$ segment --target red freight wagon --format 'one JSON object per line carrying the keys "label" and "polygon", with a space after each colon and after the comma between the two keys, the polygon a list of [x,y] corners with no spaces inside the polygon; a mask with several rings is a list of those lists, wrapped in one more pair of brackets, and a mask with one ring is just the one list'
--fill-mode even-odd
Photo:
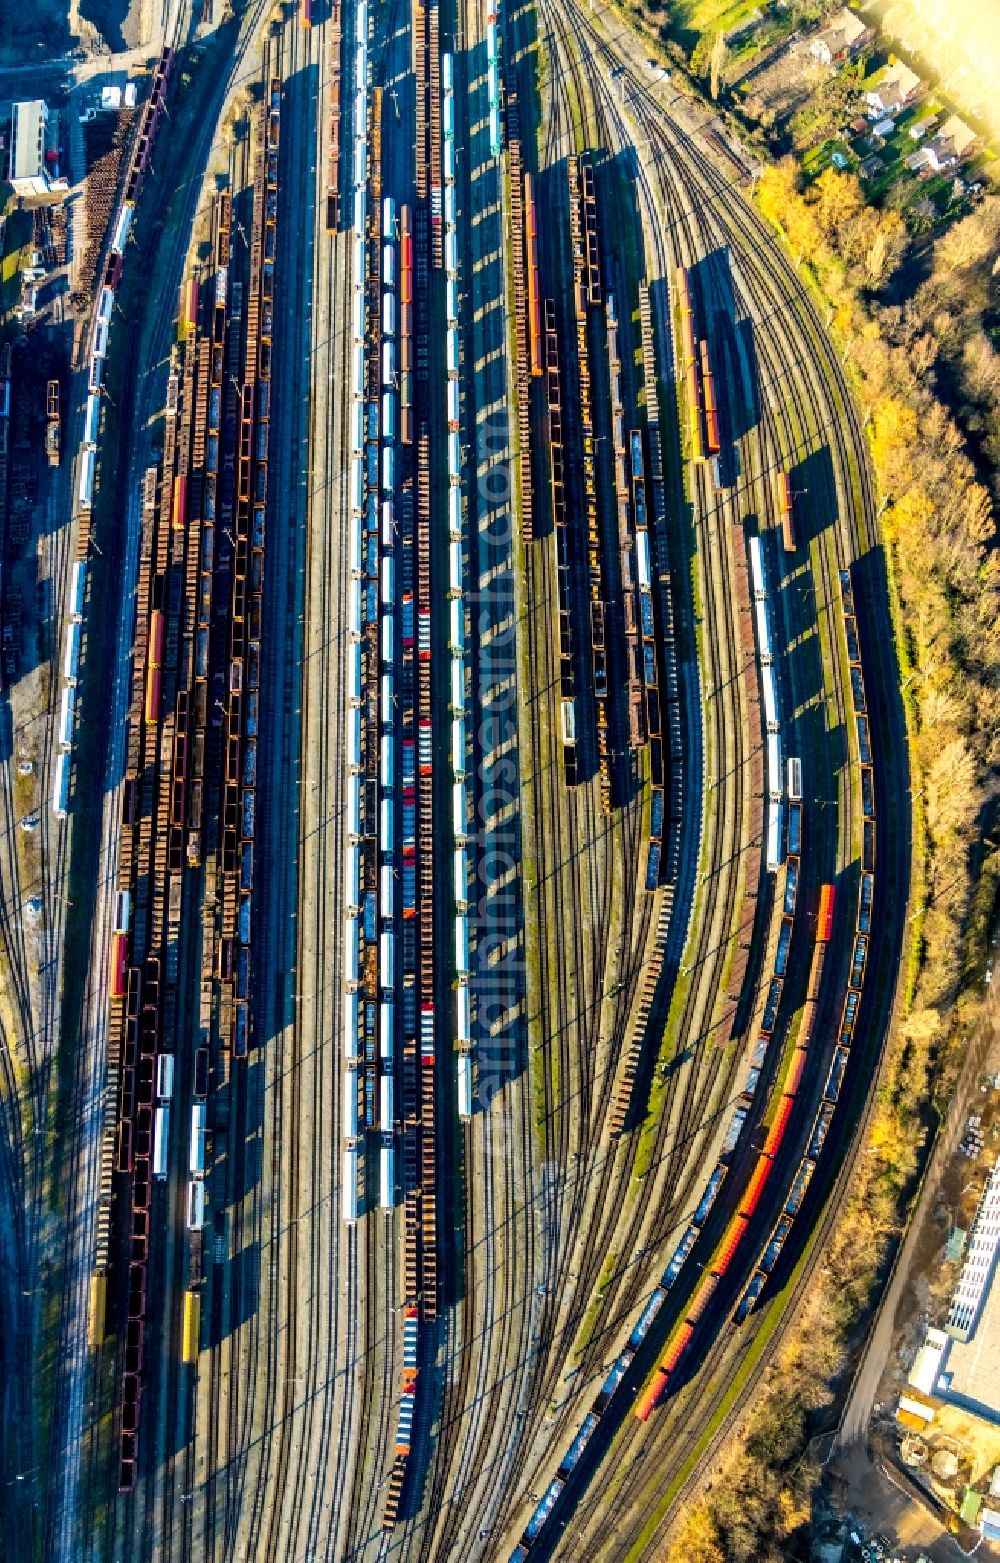
{"label": "red freight wagon", "polygon": [[[763,1154],[765,1158],[773,1158],[779,1150],[793,1106],[794,1098],[792,1094],[787,1094],[782,1097],[765,1142]],[[804,1057],[804,1053],[799,1049],[798,1057]],[[766,1160],[765,1165],[769,1166],[770,1162]]]}
{"label": "red freight wagon", "polygon": [[[764,1186],[770,1174],[772,1167],[772,1163],[768,1156],[761,1155],[758,1159],[744,1196],[739,1213],[749,1219],[754,1213]],[[779,1110],[779,1118],[787,1100],[784,1099]]]}
{"label": "red freight wagon", "polygon": [[646,1420],[665,1392],[670,1374],[674,1371],[693,1333],[693,1328],[686,1320],[676,1331],[663,1358],[658,1365],[654,1378],[635,1406],[635,1415],[641,1422]]}
{"label": "red freight wagon", "polygon": [[835,899],[835,887],[831,885],[824,885],[821,889],[818,918],[817,941],[824,942],[829,941],[832,935],[832,928]]}
{"label": "red freight wagon", "polygon": [[742,1215],[739,1214],[732,1219],[723,1239],[721,1247],[717,1257],[712,1266],[712,1271],[718,1276],[724,1275],[745,1232],[746,1222]]}
{"label": "red freight wagon", "polygon": [[711,456],[720,452],[720,442],[718,412],[714,389],[714,378],[711,370],[707,340],[703,339],[700,345],[703,395],[707,451]]}

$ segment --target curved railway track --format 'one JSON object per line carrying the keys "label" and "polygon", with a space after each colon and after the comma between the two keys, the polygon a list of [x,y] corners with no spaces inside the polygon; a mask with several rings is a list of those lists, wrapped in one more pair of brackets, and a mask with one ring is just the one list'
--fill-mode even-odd
{"label": "curved railway track", "polygon": [[[847,425],[853,437],[853,443],[844,435],[840,419],[836,416],[828,421],[837,433],[837,452],[839,468],[854,479],[849,488],[847,510],[853,511],[852,501],[856,496],[860,498],[859,532],[863,527],[870,529],[873,523],[870,482],[864,462],[863,445],[856,418],[846,397],[842,376],[838,376],[840,399],[839,413],[848,414]],[[809,380],[805,389],[806,404],[813,414],[813,420],[817,433],[823,430],[827,423],[823,416],[822,399],[815,381]],[[768,236],[761,233],[762,244],[754,247],[753,260],[761,262],[765,272],[765,288],[773,282],[777,268],[775,263],[768,263]],[[832,588],[829,562],[824,549],[821,553],[821,578],[828,604],[836,604],[836,596]],[[577,1532],[585,1537],[587,1522],[596,1520],[598,1505],[596,1498],[588,1513],[582,1505],[574,1523]],[[630,1458],[637,1455],[638,1439],[634,1436],[620,1449],[618,1467],[625,1470],[630,1469]],[[790,333],[783,344],[787,360],[797,365],[800,361],[800,344],[791,345]],[[711,1356],[705,1365],[701,1381],[712,1383],[717,1378]],[[677,1451],[677,1434],[674,1430],[671,1444],[671,1468],[681,1469],[683,1460],[674,1456]],[[695,1444],[695,1435],[681,1438],[680,1454],[689,1453]],[[835,1197],[829,1204],[824,1230],[828,1230],[838,1201]],[[654,99],[648,102],[650,94],[644,94],[643,107],[659,112],[659,106]],[[842,1189],[849,1174],[849,1165],[844,1166],[837,1187]],[[664,144],[662,161],[676,152],[673,144]],[[785,440],[780,441],[779,449],[783,448],[791,431],[787,417],[784,421]],[[836,694],[839,712],[843,715],[843,691],[838,687]],[[720,1361],[726,1348],[718,1342],[712,1350]],[[838,559],[843,557],[844,541],[842,537],[835,543]],[[590,44],[597,53],[600,41],[591,31]],[[706,1426],[711,1417],[699,1414],[698,1426]],[[704,167],[700,165],[693,173],[689,165],[688,178],[694,178]],[[723,181],[717,181],[713,192],[718,199]],[[803,1279],[796,1291],[796,1296],[801,1296],[806,1283]],[[622,72],[621,62],[612,56],[616,69]],[[640,1523],[630,1534],[637,1535],[642,1528]],[[845,507],[841,503],[837,512],[843,517]],[[721,1404],[724,1392],[720,1392],[716,1403]],[[812,336],[818,335],[814,318]],[[849,520],[843,527],[849,534],[850,526]],[[650,1513],[658,1500],[654,1499],[649,1508]],[[612,53],[604,48],[606,58]],[[773,314],[769,319],[769,325],[775,320]],[[677,136],[677,127],[673,125],[672,130]],[[571,1548],[566,1555],[574,1555]],[[659,1440],[661,1449],[665,1440]],[[648,1519],[648,1512],[642,1519]]]}
{"label": "curved railway track", "polygon": [[[249,1544],[260,1559],[477,1555],[505,1529],[579,1422],[593,1385],[665,1262],[665,1248],[712,1166],[749,1045],[717,1049],[712,1036],[740,899],[751,812],[746,697],[735,625],[734,524],[749,502],[764,516],[773,465],[829,441],[837,522],[811,551],[820,612],[840,611],[835,570],[878,540],[863,436],[839,362],[821,334],[810,299],[758,218],[595,27],[562,0],[544,0],[554,55],[542,166],[573,150],[630,148],[640,115],[647,146],[632,173],[649,278],[666,280],[722,242],[738,252],[731,279],[737,312],[759,326],[757,357],[768,391],[788,382],[797,406],[764,394],[755,436],[740,439],[748,464],[731,491],[713,492],[704,468],[692,469],[693,523],[701,587],[700,673],[704,706],[702,808],[711,809],[687,920],[671,923],[664,979],[645,1047],[654,1050],[669,1014],[682,1058],[666,1084],[642,1190],[634,1182],[640,1135],[608,1140],[616,1071],[654,934],[659,897],[643,894],[642,789],[604,820],[595,777],[567,795],[559,762],[559,683],[551,632],[557,598],[551,540],[540,538],[525,557],[521,666],[530,670],[521,788],[530,796],[541,872],[535,887],[541,961],[537,1022],[541,1043],[516,1096],[507,1089],[461,1132],[466,1199],[461,1217],[462,1292],[431,1338],[436,1364],[423,1378],[418,1441],[437,1429],[418,1509],[389,1540],[379,1532],[381,1491],[391,1464],[400,1361],[396,1262],[401,1223],[374,1210],[354,1229],[340,1226],[342,781],[347,432],[347,244],[339,237],[305,266],[286,227],[281,245],[288,317],[310,320],[311,351],[286,353],[278,389],[286,406],[312,405],[306,540],[285,541],[282,615],[290,630],[305,606],[302,668],[285,645],[269,647],[274,805],[261,819],[271,842],[261,951],[268,967],[256,1029],[266,1057],[234,1078],[227,1246],[234,1272],[203,1386],[186,1399],[169,1310],[164,1313],[164,1387],[193,1436],[121,1506],[136,1535],[127,1555],[237,1560]],[[616,1539],[604,1539],[608,1486],[581,1493],[559,1556],[593,1558],[663,1533],[662,1490],[690,1491],[687,1462],[711,1460],[752,1390],[745,1389],[701,1449],[752,1336],[752,1323],[734,1336],[723,1321],[698,1370],[699,1399],[686,1384],[650,1428],[628,1421],[615,1434]],[[294,15],[273,35],[271,66],[296,91],[282,125],[282,217],[324,205],[325,123],[314,156],[289,165],[288,145],[313,147],[314,77],[325,102],[325,28],[300,29]],[[0,940],[13,956],[14,1006],[32,1048],[30,976],[24,934],[7,906],[0,907]],[[846,866],[836,815],[806,821],[810,854]],[[837,1172],[817,1230],[828,1234],[855,1161],[860,1134]],[[2,1104],[0,1154],[13,1179],[22,1124]],[[280,875],[299,860],[293,933],[280,925]],[[9,769],[0,802],[8,872],[18,873]],[[260,1253],[261,1297],[244,1315],[239,1262]],[[299,809],[280,801],[292,733],[299,734]],[[846,836],[860,809],[857,768],[848,766],[839,791]],[[665,461],[670,510],[683,504],[678,450]],[[848,706],[836,658],[832,715],[848,731]],[[656,306],[661,369],[672,337],[663,299]],[[637,396],[627,313],[622,358],[632,404]],[[65,852],[65,828],[52,848],[44,806],[43,864]],[[673,1011],[674,983],[682,952],[690,983]],[[791,1287],[787,1315],[806,1292],[811,1263]],[[283,458],[288,494],[295,493],[297,447]],[[544,1167],[537,1168],[536,1086],[539,1082]],[[158,331],[168,329],[173,300],[160,306]],[[880,646],[879,672],[888,685],[892,668]],[[886,960],[878,979],[892,1003]]]}
{"label": "curved railway track", "polygon": [[[671,1191],[678,1203],[694,1180],[694,1169],[681,1185],[688,1144],[718,1087],[715,1070],[709,1057],[701,1089],[672,1080],[653,1160],[662,1167],[672,1161]],[[593,1220],[588,1225],[588,1245],[597,1258],[589,1267],[592,1285],[603,1254],[612,1250],[628,1256],[635,1252],[643,1211],[637,1208],[628,1234],[620,1242],[612,1235],[619,1213],[615,1206],[623,1175],[621,1171],[613,1182],[607,1171],[601,1181],[602,1200],[612,1226],[595,1231]],[[727,636],[725,665],[720,660],[719,638],[713,639],[709,648],[713,661],[710,678],[720,688],[725,707],[716,727],[715,740],[720,749],[724,732],[741,730],[733,706],[733,681],[730,673],[733,652],[730,619],[724,586],[717,596],[724,605],[722,624]],[[564,48],[564,55],[553,75],[556,82],[570,81],[577,103],[586,103],[590,86],[572,48]],[[717,839],[710,869],[713,907],[717,896],[718,878],[715,869],[720,869],[734,856],[734,841]],[[692,1027],[703,1035],[712,1021],[709,1006],[715,997],[713,988],[702,1002],[702,1016],[690,1013],[679,1029]],[[703,957],[718,957],[718,938],[712,945],[712,919],[706,915],[700,948],[691,965],[699,964]],[[728,886],[721,896],[721,920],[725,925],[731,920],[735,889],[730,873]],[[676,1127],[675,1144],[685,1147],[679,1159],[665,1154],[670,1123]],[[647,1204],[663,1212],[670,1208],[670,1192],[665,1199],[656,1191],[649,1192]],[[562,114],[563,124],[574,124],[569,92],[564,95]],[[561,19],[555,12],[548,16],[554,38],[564,37]],[[617,1159],[624,1162],[624,1185],[627,1189],[633,1151],[629,1149]],[[602,114],[598,121],[594,138],[599,145],[607,145]],[[639,174],[639,183],[645,206],[651,211],[651,193]],[[637,1293],[641,1284],[638,1272],[629,1281],[629,1290]],[[697,1081],[703,1060],[699,1058],[690,1075]],[[733,837],[738,837],[738,812],[733,810]],[[721,558],[713,576],[717,579],[723,566]],[[656,236],[658,224],[647,224]],[[664,1234],[669,1228],[669,1219],[664,1225]],[[660,274],[667,274],[664,262]]]}

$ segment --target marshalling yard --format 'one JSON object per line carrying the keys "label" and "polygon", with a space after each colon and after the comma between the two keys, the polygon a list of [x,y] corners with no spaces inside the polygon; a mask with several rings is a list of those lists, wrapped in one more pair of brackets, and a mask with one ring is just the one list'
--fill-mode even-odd
{"label": "marshalling yard", "polygon": [[[12,1556],[66,1560],[651,1559],[760,1384],[818,1264],[859,1154],[896,998],[911,850],[905,729],[865,433],[810,292],[751,203],[754,166],[698,99],[653,67],[613,13],[563,0],[248,2],[212,56],[203,14],[166,4],[125,146],[61,408],[61,454],[45,482],[49,673],[31,729],[3,724],[3,1145],[20,1198],[4,1305],[10,1415],[33,1435],[4,1501]],[[0,412],[17,409],[18,355],[1,350]],[[31,1362],[46,1339],[53,1349],[51,1397],[43,1407]],[[50,1312],[37,1299],[54,1240],[59,1284]]]}

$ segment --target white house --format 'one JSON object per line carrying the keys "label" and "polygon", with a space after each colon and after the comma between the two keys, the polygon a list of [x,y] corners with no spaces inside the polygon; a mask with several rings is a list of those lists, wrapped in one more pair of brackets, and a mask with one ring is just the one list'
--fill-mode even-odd
{"label": "white house", "polygon": [[917,98],[923,90],[923,83],[913,70],[898,61],[885,69],[874,88],[866,93],[869,116],[873,118],[894,114]]}
{"label": "white house", "polygon": [[841,62],[851,57],[870,42],[874,35],[872,29],[866,26],[862,19],[845,6],[810,43],[809,51],[813,58],[826,65]]}
{"label": "white house", "polygon": [[916,171],[925,168],[935,173],[942,173],[955,167],[971,151],[977,140],[976,134],[956,116],[952,115],[941,126],[932,139],[927,142],[905,160],[908,167]]}

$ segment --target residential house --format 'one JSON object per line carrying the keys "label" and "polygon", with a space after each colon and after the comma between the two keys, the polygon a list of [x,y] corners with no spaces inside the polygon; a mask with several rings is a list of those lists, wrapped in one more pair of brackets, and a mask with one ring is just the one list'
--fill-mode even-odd
{"label": "residential house", "polygon": [[914,71],[900,61],[886,67],[875,86],[866,93],[869,117],[880,119],[887,115],[894,115],[917,98],[924,91],[924,84]]}
{"label": "residential house", "polygon": [[938,116],[932,113],[910,124],[907,128],[909,137],[915,142],[923,139],[936,125],[938,121]]}
{"label": "residential house", "polygon": [[952,114],[940,127],[935,135],[906,160],[907,166],[916,171],[923,168],[932,173],[942,173],[956,167],[960,161],[970,153],[977,141],[976,134],[956,116]]}
{"label": "residential house", "polygon": [[842,62],[854,56],[872,40],[874,33],[857,15],[845,6],[810,43],[809,50],[812,57],[823,64],[829,65]]}

